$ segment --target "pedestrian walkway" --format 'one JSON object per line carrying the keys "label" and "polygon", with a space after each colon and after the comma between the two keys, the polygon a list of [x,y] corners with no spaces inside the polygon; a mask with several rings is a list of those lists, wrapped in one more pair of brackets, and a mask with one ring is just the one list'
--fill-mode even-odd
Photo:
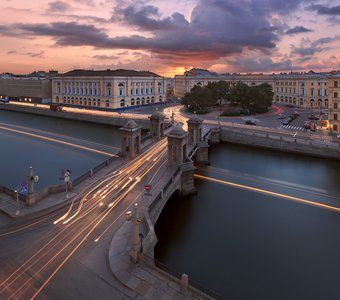
{"label": "pedestrian walkway", "polygon": [[117,232],[112,240],[109,251],[109,261],[110,267],[115,277],[126,287],[135,293],[135,299],[176,300],[189,299],[215,299],[190,286],[187,289],[181,288],[180,280],[169,274],[161,270],[154,265],[153,260],[147,257],[144,257],[144,264],[136,264],[131,261],[129,253],[132,244],[133,230],[133,222],[125,222]]}
{"label": "pedestrian walkway", "polygon": [[305,131],[305,128],[300,126],[283,125],[282,125],[278,128],[288,129],[290,130],[301,131]]}

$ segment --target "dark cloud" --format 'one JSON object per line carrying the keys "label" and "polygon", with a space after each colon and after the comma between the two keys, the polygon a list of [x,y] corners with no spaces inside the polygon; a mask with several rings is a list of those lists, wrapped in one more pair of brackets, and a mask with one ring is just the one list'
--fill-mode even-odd
{"label": "dark cloud", "polygon": [[39,51],[41,52],[32,52],[26,53],[24,54],[32,58],[43,58],[44,56],[44,51]]}
{"label": "dark cloud", "polygon": [[93,58],[100,60],[116,60],[120,58],[119,56],[113,55],[94,55]]}
{"label": "dark cloud", "polygon": [[306,28],[303,26],[295,26],[295,27],[290,29],[285,32],[288,35],[292,35],[302,33],[313,32],[313,30]]}
{"label": "dark cloud", "polygon": [[[159,61],[171,64],[190,64],[223,58],[235,55],[239,55],[249,50],[257,50],[262,53],[269,54],[276,49],[276,44],[284,33],[285,26],[280,18],[295,11],[304,0],[237,0],[199,0],[191,13],[191,19],[187,21],[183,14],[176,13],[164,18],[157,7],[147,4],[145,0],[117,1],[110,22],[118,22],[129,26],[141,33],[127,36],[110,37],[105,30],[94,25],[86,25],[75,22],[55,22],[48,24],[13,24],[9,26],[0,26],[0,34],[6,34],[10,32],[32,38],[47,36],[54,40],[56,46],[91,46],[97,49],[125,49],[150,52]],[[309,29],[300,26],[285,31],[290,34],[309,31]],[[324,50],[320,46],[314,45],[315,52]],[[60,4],[66,2],[54,1],[56,10]],[[295,48],[293,55],[300,55],[299,48]],[[76,0],[90,5],[92,1],[82,0]],[[97,59],[106,59],[103,55]],[[272,15],[276,16],[274,22]],[[103,23],[108,21],[100,19]],[[79,16],[77,20],[84,18]],[[63,9],[62,4],[59,9]]]}
{"label": "dark cloud", "polygon": [[63,12],[67,11],[71,9],[71,7],[68,3],[61,1],[56,1],[48,3],[48,9],[46,9],[50,12]]}
{"label": "dark cloud", "polygon": [[303,47],[305,46],[299,47],[294,46],[296,45],[291,45],[291,55],[299,57],[311,56],[317,53],[319,53],[326,50],[329,50],[329,48],[324,47],[312,46],[314,45]]}
{"label": "dark cloud", "polygon": [[16,50],[12,50],[7,52],[8,55],[15,54],[18,52]]}
{"label": "dark cloud", "polygon": [[333,37],[326,37],[318,39],[310,44],[315,47],[316,46],[327,44],[337,41],[339,41],[340,40],[340,36],[337,36]]}
{"label": "dark cloud", "polygon": [[320,15],[327,15],[336,16],[340,16],[340,5],[329,7],[322,5],[317,4],[315,5],[311,5],[308,7],[307,8],[308,10],[315,11]]}

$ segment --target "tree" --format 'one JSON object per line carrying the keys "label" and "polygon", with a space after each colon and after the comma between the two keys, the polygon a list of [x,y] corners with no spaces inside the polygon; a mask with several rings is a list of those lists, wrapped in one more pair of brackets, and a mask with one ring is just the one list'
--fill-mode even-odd
{"label": "tree", "polygon": [[208,112],[209,108],[213,106],[215,102],[211,90],[206,87],[202,87],[196,86],[188,93],[186,93],[182,99],[182,104],[185,105],[190,112],[195,112],[200,114]]}
{"label": "tree", "polygon": [[231,92],[231,87],[229,82],[224,81],[220,80],[222,81],[214,82],[209,82],[207,86],[207,87],[212,93],[213,98],[216,99],[216,103],[223,104],[228,100]]}

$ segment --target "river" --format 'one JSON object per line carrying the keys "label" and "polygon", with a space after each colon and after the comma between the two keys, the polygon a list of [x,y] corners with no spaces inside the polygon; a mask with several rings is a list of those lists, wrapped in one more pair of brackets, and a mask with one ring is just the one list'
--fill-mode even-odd
{"label": "river", "polygon": [[[109,154],[117,153],[117,149],[120,145],[119,129],[115,127],[48,117],[5,111],[0,110],[0,184],[8,187],[14,190],[23,181],[27,180],[28,169],[31,164],[34,174],[39,176],[39,181],[35,185],[35,192],[46,186],[63,183],[60,179],[61,175],[61,169],[68,169],[72,171],[71,178],[74,179],[81,175],[110,157]],[[22,132],[38,135],[40,137],[46,137],[92,149],[99,150],[108,153],[108,155],[74,147],[67,144],[61,144],[54,141],[49,141],[29,135],[22,134]],[[21,132],[12,132],[13,129]]]}
{"label": "river", "polygon": [[[340,206],[340,162],[312,157],[283,153],[227,144],[221,144],[210,148],[211,167],[197,170],[197,174],[222,180],[226,185],[199,179],[194,180],[199,194],[182,198],[173,196],[165,207],[156,225],[156,232],[158,240],[155,250],[155,258],[176,274],[186,273],[194,281],[213,291],[222,298],[230,299],[251,300],[302,300],[339,299],[340,291],[340,262],[338,258],[340,251],[340,213],[309,205],[308,201],[320,202],[332,206]],[[242,188],[231,186],[230,183],[259,188],[256,192]],[[279,197],[261,192],[264,189],[289,196]],[[290,197],[296,197],[298,201],[292,201]]]}

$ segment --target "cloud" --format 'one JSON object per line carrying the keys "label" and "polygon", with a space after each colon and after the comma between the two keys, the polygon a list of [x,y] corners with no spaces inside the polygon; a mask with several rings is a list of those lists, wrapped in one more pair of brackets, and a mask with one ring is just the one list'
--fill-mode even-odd
{"label": "cloud", "polygon": [[321,45],[332,43],[340,40],[340,36],[337,36],[333,37],[328,37],[320,38],[310,44],[312,44],[312,46],[316,46]]}
{"label": "cloud", "polygon": [[285,32],[285,34],[290,35],[292,35],[300,33],[313,32],[313,30],[306,28],[303,26],[295,26],[295,27],[290,29]]}
{"label": "cloud", "polygon": [[93,58],[100,60],[116,60],[120,58],[119,56],[113,55],[94,55]]}
{"label": "cloud", "polygon": [[39,51],[41,52],[29,52],[24,54],[32,58],[43,58],[45,53],[44,51]]}
{"label": "cloud", "polygon": [[296,45],[291,45],[291,55],[299,57],[311,56],[322,51],[330,49],[328,48],[324,48],[315,46],[311,46],[303,47],[305,46],[299,47],[294,46]]}
{"label": "cloud", "polygon": [[12,50],[7,52],[8,55],[15,54],[18,52],[16,50]]}
{"label": "cloud", "polygon": [[71,9],[71,7],[68,3],[61,1],[56,1],[48,3],[48,7],[47,11],[52,12],[63,12],[67,11]]}
{"label": "cloud", "polygon": [[336,16],[340,16],[340,5],[329,7],[328,7],[324,5],[317,4],[315,5],[311,5],[308,7],[307,8],[308,10],[315,11],[320,15],[327,15]]}

